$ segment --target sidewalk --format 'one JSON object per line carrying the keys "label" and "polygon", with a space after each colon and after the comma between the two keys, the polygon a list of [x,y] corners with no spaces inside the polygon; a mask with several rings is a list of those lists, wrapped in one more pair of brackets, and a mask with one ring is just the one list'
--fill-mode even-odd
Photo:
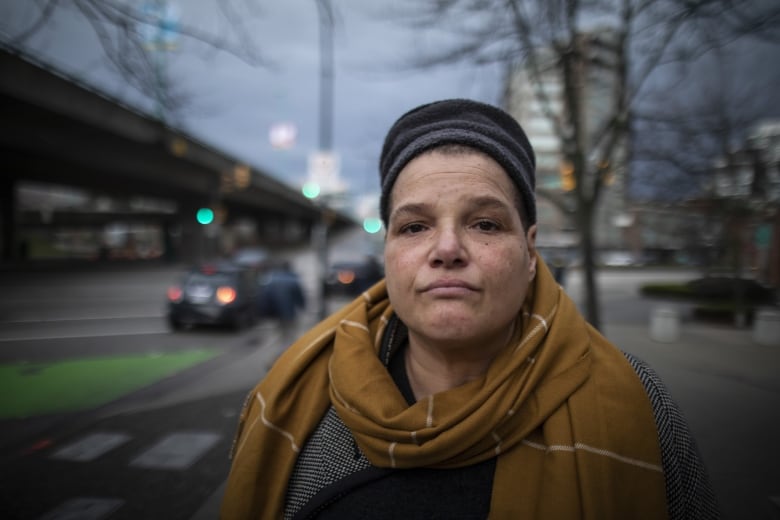
{"label": "sidewalk", "polygon": [[780,347],[759,345],[752,340],[752,329],[684,321],[681,325],[679,339],[665,343],[651,340],[649,322],[643,325],[609,324],[605,326],[606,336],[620,348],[644,360],[661,378],[686,419],[707,470],[724,519],[757,518],[780,518],[780,448],[777,443],[780,433],[780,380],[777,375],[780,364]]}

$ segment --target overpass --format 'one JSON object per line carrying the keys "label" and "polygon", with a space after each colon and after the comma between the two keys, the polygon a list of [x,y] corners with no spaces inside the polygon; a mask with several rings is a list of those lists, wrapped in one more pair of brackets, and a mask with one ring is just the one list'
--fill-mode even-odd
{"label": "overpass", "polygon": [[[325,217],[336,228],[353,224],[348,216],[322,210],[299,192],[261,171],[201,142],[181,131],[32,58],[0,47],[0,152],[2,159],[0,178],[0,261],[18,260],[24,249],[20,245],[22,232],[30,226],[101,226],[110,221],[142,220],[161,227],[168,254],[183,261],[196,261],[209,253],[209,242],[216,234],[229,233],[240,223],[250,224],[255,243],[273,246],[308,242],[312,228]],[[121,200],[137,197],[147,197],[166,202],[169,208],[156,211],[61,212],[40,217],[21,210],[18,203],[19,185],[30,182],[64,186]],[[218,224],[199,225],[194,215],[201,206],[216,210]]]}

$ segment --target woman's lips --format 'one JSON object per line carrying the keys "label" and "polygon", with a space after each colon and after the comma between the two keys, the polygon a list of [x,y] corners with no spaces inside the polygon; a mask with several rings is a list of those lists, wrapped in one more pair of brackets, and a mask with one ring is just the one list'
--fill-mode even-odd
{"label": "woman's lips", "polygon": [[474,286],[462,280],[442,279],[433,282],[424,286],[421,292],[436,296],[445,297],[456,297],[464,295],[477,290]]}

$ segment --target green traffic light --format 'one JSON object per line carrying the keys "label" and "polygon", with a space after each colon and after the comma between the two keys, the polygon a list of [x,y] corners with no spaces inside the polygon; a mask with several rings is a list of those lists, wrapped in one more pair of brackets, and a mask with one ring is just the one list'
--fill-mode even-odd
{"label": "green traffic light", "polygon": [[320,187],[318,183],[312,182],[306,182],[302,187],[302,192],[305,197],[310,199],[314,199],[318,197],[320,193]]}
{"label": "green traffic light", "polygon": [[212,209],[208,208],[201,208],[197,210],[196,219],[199,224],[206,225],[212,223],[214,219],[214,213]]}
{"label": "green traffic light", "polygon": [[368,217],[363,220],[363,227],[365,231],[371,234],[376,233],[380,231],[382,227],[382,223],[381,219],[377,218]]}

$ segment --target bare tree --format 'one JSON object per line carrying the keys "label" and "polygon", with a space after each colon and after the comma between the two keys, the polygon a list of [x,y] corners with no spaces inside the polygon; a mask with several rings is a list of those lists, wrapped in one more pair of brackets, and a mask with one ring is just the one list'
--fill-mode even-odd
{"label": "bare tree", "polygon": [[[420,28],[437,27],[458,35],[454,44],[436,49],[413,61],[415,66],[423,67],[456,62],[521,64],[535,88],[534,95],[550,121],[561,146],[561,155],[572,170],[575,223],[579,232],[584,266],[587,319],[596,327],[601,326],[595,278],[594,215],[605,182],[614,168],[624,168],[634,106],[653,76],[662,66],[668,74],[674,72],[673,63],[683,64],[745,35],[753,35],[769,42],[778,40],[776,29],[780,24],[780,6],[770,1],[725,0],[417,0],[403,7],[401,21]],[[586,74],[594,70],[604,77],[611,90],[611,104],[601,111],[598,118],[586,119],[588,101],[583,92]],[[560,78],[562,110],[556,110],[546,77],[552,69]]]}
{"label": "bare tree", "polygon": [[[780,117],[780,110],[777,87],[780,83],[780,69],[765,66],[774,59],[777,49],[773,46],[745,45],[743,49],[716,49],[707,56],[686,68],[684,76],[668,78],[637,103],[633,111],[634,132],[633,147],[634,177],[641,183],[645,175],[655,177],[665,175],[663,181],[669,180],[674,182],[648,182],[644,184],[645,198],[679,199],[706,193],[712,181],[713,164],[718,160],[734,160],[731,152],[743,145],[748,133],[764,119]],[[671,90],[675,96],[667,95]]]}
{"label": "bare tree", "polygon": [[[744,275],[743,255],[749,238],[746,234],[753,219],[778,211],[776,201],[770,200],[765,192],[761,171],[765,164],[760,149],[745,147],[751,133],[767,118],[780,117],[776,92],[780,79],[780,72],[758,73],[774,54],[774,49],[767,47],[763,53],[760,45],[751,45],[749,53],[735,53],[725,49],[717,49],[688,69],[686,84],[677,84],[679,94],[676,99],[654,95],[644,100],[635,112],[636,125],[644,127],[634,142],[635,174],[640,177],[644,172],[666,172],[671,182],[653,183],[663,199],[688,198],[708,216],[707,223],[713,231],[704,233],[698,239],[706,238],[709,247],[718,246],[723,254],[719,268],[730,269],[733,282],[736,325],[744,325],[745,287],[741,280]],[[719,171],[736,187],[743,172],[748,172],[752,177],[750,189],[742,192],[732,188],[728,194],[720,194],[712,171]],[[709,255],[703,267],[706,275],[713,266],[714,255]]]}
{"label": "bare tree", "polygon": [[165,0],[148,0],[141,2],[122,0],[32,0],[19,3],[16,8],[23,11],[25,23],[0,35],[5,46],[23,51],[29,42],[55,24],[62,14],[77,14],[84,23],[84,28],[94,34],[108,63],[128,84],[144,95],[156,101],[160,118],[165,114],[175,114],[189,102],[185,90],[168,78],[161,63],[163,54],[186,41],[198,44],[205,53],[226,52],[253,66],[272,66],[271,62],[261,53],[248,28],[248,21],[260,15],[256,2],[249,0],[209,0],[199,3],[198,9],[211,13],[192,25],[181,20],[174,4]]}

